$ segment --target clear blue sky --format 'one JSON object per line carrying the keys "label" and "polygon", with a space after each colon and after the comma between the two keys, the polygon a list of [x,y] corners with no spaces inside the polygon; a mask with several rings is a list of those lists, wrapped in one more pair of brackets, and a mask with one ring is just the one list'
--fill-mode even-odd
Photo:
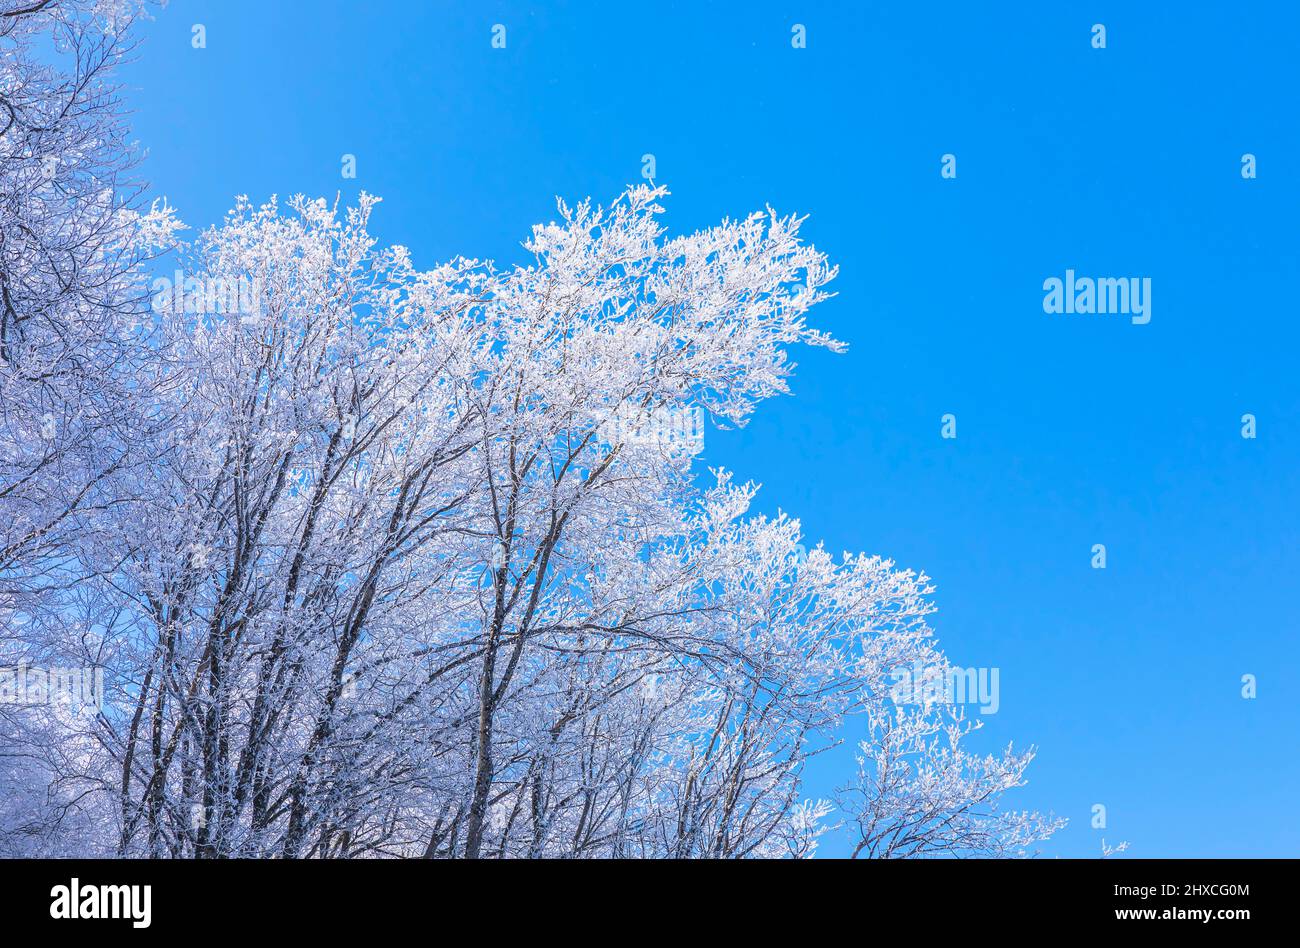
{"label": "clear blue sky", "polygon": [[[804,232],[841,266],[837,297],[814,312],[814,321],[851,344],[847,355],[800,351],[793,397],[767,403],[746,431],[707,434],[704,459],[762,483],[761,507],[788,510],[831,549],[877,552],[932,574],[937,585],[935,628],[954,663],[1001,668],[1001,710],[986,718],[985,745],[1036,743],[1041,752],[1015,802],[1072,818],[1047,853],[1093,857],[1100,839],[1131,841],[1133,856],[1293,856],[1300,852],[1297,565],[1300,560],[1300,385],[1297,364],[1300,13],[1294,5],[1079,3],[560,3],[175,0],[146,27],[139,61],[126,72],[146,176],[195,225],[215,223],[237,194],[383,195],[375,230],[428,265],[457,254],[513,261],[531,223],[554,218],[554,197],[610,199],[639,177],[642,154],[654,153],[673,229],[693,229],[764,206],[812,215]],[[1043,314],[1043,280],[1070,267],[1081,275],[1152,278],[1152,320]],[[815,772],[809,794],[824,793],[844,755]],[[1089,828],[1090,807],[1108,806],[1105,833]],[[958,439],[940,439],[940,417],[957,415]],[[1244,673],[1259,676],[1257,700],[1239,696]],[[1241,155],[1257,155],[1258,179],[1242,180]],[[1239,436],[1244,412],[1258,416],[1256,440]],[[357,179],[340,178],[342,154],[357,155]],[[940,178],[942,154],[957,155],[957,179]],[[1107,569],[1090,568],[1092,544],[1107,545]],[[492,24],[507,26],[507,49],[490,48]],[[206,25],[207,49],[191,48],[191,24]],[[1092,49],[1090,27],[1107,25],[1107,49]],[[807,49],[791,48],[792,24],[807,26]]]}

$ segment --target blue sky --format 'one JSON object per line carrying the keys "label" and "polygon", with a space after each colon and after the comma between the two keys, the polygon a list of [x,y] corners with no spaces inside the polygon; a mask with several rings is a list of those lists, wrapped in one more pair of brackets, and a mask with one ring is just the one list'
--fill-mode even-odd
{"label": "blue sky", "polygon": [[[145,176],[194,226],[216,223],[237,194],[383,195],[374,230],[428,265],[458,254],[514,261],[531,223],[554,218],[554,197],[610,199],[640,176],[642,154],[654,153],[672,230],[693,230],[764,206],[811,215],[804,233],[841,266],[837,297],[814,311],[814,322],[850,344],[847,355],[802,350],[792,396],[767,403],[745,431],[707,433],[704,459],[764,484],[759,506],[800,516],[812,543],[884,554],[935,578],[939,639],[957,665],[1000,668],[1001,709],[986,718],[983,745],[1036,743],[1040,753],[1014,803],[1071,817],[1046,853],[1094,857],[1101,841],[1130,840],[1132,856],[1293,856],[1300,852],[1296,582],[1300,543],[1300,385],[1296,377],[1300,137],[1295,120],[1300,9],[1281,3],[1249,15],[1233,4],[1016,3],[699,3],[283,2],[173,0],[145,29],[139,60],[125,72]],[[1043,281],[1070,268],[1080,275],[1152,279],[1152,320],[1043,313]],[[843,754],[815,770],[809,794],[825,793],[850,762]],[[1258,675],[1258,699],[1241,698],[1241,675]],[[1089,828],[1092,804],[1107,806],[1107,830]],[[341,179],[341,155],[357,155],[357,179]],[[1107,545],[1107,569],[1091,569],[1092,544]],[[957,439],[940,438],[942,414],[957,416]],[[1242,154],[1257,155],[1258,178],[1242,179]],[[1258,438],[1242,439],[1240,417],[1256,414]],[[808,48],[791,48],[792,24],[805,24]],[[1091,48],[1092,24],[1106,24],[1107,48]],[[944,153],[957,156],[957,178],[939,176]],[[191,48],[192,24],[206,26],[206,49]],[[506,25],[506,49],[490,48],[495,23]]]}

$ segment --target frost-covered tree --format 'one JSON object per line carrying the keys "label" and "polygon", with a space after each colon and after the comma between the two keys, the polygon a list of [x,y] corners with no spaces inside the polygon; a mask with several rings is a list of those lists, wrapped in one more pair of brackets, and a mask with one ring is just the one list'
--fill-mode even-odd
{"label": "frost-covered tree", "polygon": [[1001,809],[1003,793],[1024,784],[1024,773],[1034,755],[1032,751],[1017,753],[1009,746],[1001,755],[970,753],[960,742],[981,723],[967,721],[962,711],[944,703],[914,706],[890,705],[868,712],[868,736],[858,742],[858,769],[855,783],[841,792],[840,803],[851,822],[854,857],[897,858],[943,856],[992,858],[1022,855],[1065,825],[1065,821],[1030,812]]}
{"label": "frost-covered tree", "polygon": [[[938,660],[928,625],[930,581],[879,557],[804,551],[798,521],[751,512],[757,488],[699,466],[696,447],[672,422],[698,412],[718,426],[742,426],[765,399],[787,391],[794,345],[843,347],[805,321],[836,272],[800,235],[800,220],[768,211],[673,238],[659,224],[664,188],[632,187],[607,207],[559,204],[556,222],[534,228],[524,266],[460,259],[421,271],[403,247],[381,248],[367,229],[377,198],[347,209],[300,197],[258,206],[242,198],[221,224],[180,245],[169,209],[135,209],[117,177],[127,160],[111,98],[72,89],[97,148],[49,144],[86,159],[55,198],[24,176],[60,82],[32,64],[4,92],[27,141],[5,168],[6,207],[5,279],[17,295],[6,325],[2,478],[6,652],[32,664],[103,668],[103,708],[0,705],[0,852],[139,856],[717,858],[808,856],[833,826],[858,833],[865,856],[1019,854],[1056,828],[1051,819],[998,815],[998,797],[1020,783],[1028,754],[982,759],[960,750],[961,725],[892,702],[893,670]],[[836,802],[805,799],[804,769],[848,735],[860,740],[859,782]],[[41,410],[73,419],[49,448],[29,432]],[[152,248],[172,251],[182,280],[149,279]],[[70,270],[57,263],[83,246],[58,242],[75,231],[96,249]],[[68,224],[32,227],[60,208]],[[71,50],[86,37],[61,19]]]}
{"label": "frost-covered tree", "polygon": [[924,837],[926,845],[863,846],[873,855],[926,855],[942,850],[933,822],[978,817],[982,846],[1002,853],[1032,843],[1030,829],[1051,828],[971,813],[1016,784],[1027,758],[971,767],[971,758],[926,744],[902,712],[889,718],[891,671],[933,657],[925,576],[895,569],[887,560],[803,550],[797,521],[750,515],[754,487],[715,471],[712,487],[699,488],[688,440],[629,437],[612,419],[701,407],[719,423],[741,424],[764,398],[785,390],[792,343],[839,346],[804,323],[835,271],[799,237],[799,221],[765,213],[687,237],[666,240],[657,221],[663,189],[633,188],[608,209],[560,206],[560,223],[539,227],[528,244],[534,263],[501,271],[473,260],[417,272],[402,247],[379,251],[366,226],[375,201],[342,214],[322,201],[240,203],[223,224],[181,250],[181,288],[161,284],[154,296],[157,352],[149,388],[155,416],[169,419],[147,446],[154,462],[123,474],[116,501],[74,547],[83,573],[76,595],[44,618],[42,640],[74,652],[90,628],[108,673],[110,703],[47,765],[92,821],[103,853],[214,856],[337,855],[738,857],[809,854],[834,818],[830,803],[803,800],[801,774],[812,756],[834,749],[847,721],[871,721],[873,738],[861,745],[889,765],[906,754],[942,771],[942,781],[924,772],[904,788],[890,771],[849,812],[872,836],[886,819]]}
{"label": "frost-covered tree", "polygon": [[[70,631],[71,599],[84,594],[72,548],[94,530],[95,515],[120,497],[114,475],[148,458],[138,444],[151,426],[141,368],[152,358],[149,348],[129,336],[142,304],[140,265],[153,242],[173,229],[169,211],[139,208],[139,190],[128,178],[132,159],[113,82],[114,69],[130,49],[123,29],[139,5],[124,1],[6,0],[0,3],[0,643],[1,665],[49,667],[68,653],[55,648]],[[72,796],[65,796],[46,758],[74,751],[60,718],[36,721],[37,712],[20,710],[12,701],[0,702],[0,795],[4,826],[23,838],[41,839],[42,851],[65,851],[42,836],[57,829],[70,841],[78,831],[68,822]],[[95,659],[80,645],[80,665]]]}
{"label": "frost-covered tree", "polygon": [[129,5],[51,0],[4,0],[0,10],[0,354],[0,602],[42,582],[60,565],[62,544],[95,501],[90,495],[102,480],[132,461],[132,391],[139,381],[136,369],[148,350],[132,337],[142,301],[139,266],[150,243],[172,228],[166,210],[140,214],[138,187],[127,178],[132,161],[112,73],[129,49],[129,41],[112,26],[124,24]]}

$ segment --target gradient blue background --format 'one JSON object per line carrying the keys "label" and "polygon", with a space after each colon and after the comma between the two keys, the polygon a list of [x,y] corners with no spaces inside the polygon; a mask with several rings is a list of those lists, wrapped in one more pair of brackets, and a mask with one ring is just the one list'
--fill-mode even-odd
{"label": "gradient blue background", "polygon": [[[851,344],[847,355],[800,351],[794,396],[767,403],[746,431],[707,433],[705,459],[762,483],[761,508],[799,515],[812,542],[884,554],[935,577],[938,636],[956,664],[1001,668],[1001,711],[987,718],[980,745],[1035,743],[1041,751],[1014,803],[1072,818],[1045,853],[1095,857],[1101,841],[1130,840],[1132,856],[1300,855],[1296,597],[1300,453],[1296,225],[1300,153],[1296,106],[1300,14],[1293,5],[1073,3],[502,3],[174,1],[145,27],[139,61],[125,72],[147,179],[194,225],[217,223],[235,194],[384,195],[374,226],[383,241],[407,244],[420,265],[460,254],[514,261],[531,223],[554,218],[554,196],[608,200],[639,177],[642,154],[655,154],[672,230],[691,230],[771,204],[811,216],[804,233],[841,266],[837,297],[814,312],[814,322]],[[1044,315],[1042,281],[1070,267],[1087,276],[1150,276],[1153,320]],[[843,753],[813,771],[809,795],[825,794],[852,766]],[[940,440],[940,416],[957,415],[959,439]],[[1091,544],[1107,544],[1108,569],[1090,569]],[[1258,180],[1241,179],[1242,153],[1258,155]],[[958,179],[940,178],[940,155],[957,155]],[[1092,23],[1108,26],[1108,49],[1090,48]],[[1259,676],[1259,698],[1241,699],[1243,673]],[[1108,829],[1089,827],[1091,805],[1108,806]],[[490,49],[492,23],[507,25],[508,48]],[[1240,437],[1242,413],[1258,416],[1258,439]],[[358,178],[341,179],[342,154],[357,155]],[[807,25],[807,49],[790,48],[793,23]],[[191,48],[191,24],[206,24],[207,49]]]}

